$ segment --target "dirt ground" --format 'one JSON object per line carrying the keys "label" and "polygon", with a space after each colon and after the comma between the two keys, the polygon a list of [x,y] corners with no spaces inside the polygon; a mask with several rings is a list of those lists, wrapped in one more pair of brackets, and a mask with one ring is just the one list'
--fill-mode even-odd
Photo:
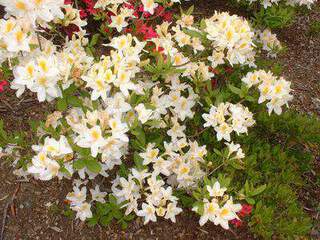
{"label": "dirt ground", "polygon": [[[71,182],[54,180],[49,182],[42,182],[31,180],[27,182],[19,182],[5,162],[0,162],[0,215],[0,226],[3,220],[4,210],[14,194],[16,198],[7,210],[8,214],[5,225],[4,239],[8,240],[19,239],[60,239],[64,240],[69,239],[79,240],[108,239],[196,239],[254,239],[246,227],[229,231],[222,230],[212,224],[208,224],[200,228],[198,224],[198,218],[192,213],[187,212],[177,218],[176,224],[163,220],[144,226],[141,219],[137,219],[123,232],[116,224],[106,228],[98,227],[91,228],[80,222],[63,216],[60,211],[63,207],[66,193],[71,187]],[[303,15],[299,16],[296,23],[287,29],[279,31],[278,35],[281,41],[287,46],[288,50],[279,60],[284,65],[284,75],[286,79],[292,81],[295,97],[293,107],[305,112],[320,114],[320,37],[312,37],[308,35],[309,24],[315,20],[320,20],[320,11],[314,11],[309,15]],[[7,91],[0,95],[0,119],[4,120],[7,129],[13,130],[23,130],[30,133],[28,126],[28,120],[41,118],[45,112],[49,112],[51,107],[46,104],[39,104],[31,94],[27,94],[18,100],[15,96],[13,91]],[[201,16],[208,16],[216,10],[229,11],[233,13],[242,14],[238,10],[227,4],[225,0],[212,1],[206,0],[198,0],[195,6],[195,14]]]}

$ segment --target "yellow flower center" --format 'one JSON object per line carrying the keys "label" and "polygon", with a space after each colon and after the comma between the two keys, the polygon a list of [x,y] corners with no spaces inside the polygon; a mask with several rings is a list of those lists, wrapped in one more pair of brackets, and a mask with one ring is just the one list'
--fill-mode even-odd
{"label": "yellow flower center", "polygon": [[216,209],[213,205],[214,204],[210,203],[208,209],[208,213],[213,214],[214,214],[214,213]]}
{"label": "yellow flower center", "polygon": [[38,5],[39,5],[44,1],[42,0],[35,0],[35,4]]}
{"label": "yellow flower center", "polygon": [[15,25],[11,22],[9,20],[6,24],[5,28],[6,30],[5,31],[6,33],[11,32],[14,26]]}
{"label": "yellow flower center", "polygon": [[233,33],[230,29],[229,31],[227,31],[226,35],[226,39],[229,41],[231,41],[233,37]]}
{"label": "yellow flower center", "polygon": [[95,141],[99,139],[100,137],[100,133],[99,132],[94,130],[94,131],[91,132],[91,136],[94,140]]}
{"label": "yellow flower center", "polygon": [[39,64],[40,68],[45,72],[49,71],[48,70],[48,67],[46,61],[44,60],[40,60],[38,64]]}
{"label": "yellow flower center", "polygon": [[221,211],[221,216],[227,216],[225,215],[229,214],[229,210],[225,208]]}
{"label": "yellow flower center", "polygon": [[52,152],[56,151],[56,148],[52,146],[48,146],[47,149],[48,152]]}
{"label": "yellow flower center", "polygon": [[101,92],[104,88],[103,81],[101,79],[97,79],[96,82],[98,88]]}
{"label": "yellow flower center", "polygon": [[15,35],[16,37],[17,42],[21,42],[23,39],[24,34],[23,33],[22,31],[17,31]]}
{"label": "yellow flower center", "polygon": [[17,9],[22,10],[26,10],[26,6],[24,2],[20,1],[18,1],[15,6],[16,6]]}
{"label": "yellow flower center", "polygon": [[275,88],[275,93],[279,94],[280,93],[282,89],[282,85],[277,85]]}
{"label": "yellow flower center", "polygon": [[38,80],[39,85],[44,86],[46,85],[47,81],[48,80],[44,77],[40,77]]}
{"label": "yellow flower center", "polygon": [[180,173],[183,174],[187,174],[189,172],[189,168],[184,166],[184,167],[181,168]]}
{"label": "yellow flower center", "polygon": [[27,71],[30,76],[33,76],[34,71],[34,67],[30,65],[27,67]]}

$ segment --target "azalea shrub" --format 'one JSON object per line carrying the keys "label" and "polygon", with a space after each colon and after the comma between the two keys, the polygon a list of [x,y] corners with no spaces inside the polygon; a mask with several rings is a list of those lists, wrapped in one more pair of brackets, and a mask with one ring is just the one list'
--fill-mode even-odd
{"label": "azalea shrub", "polygon": [[[306,235],[312,226],[310,218],[304,213],[297,198],[298,189],[305,184],[302,174],[310,170],[313,150],[319,148],[320,124],[317,118],[307,117],[286,109],[293,98],[290,83],[277,71],[273,72],[261,59],[261,52],[273,58],[283,48],[277,38],[269,29],[255,30],[250,22],[241,17],[224,12],[216,12],[210,17],[196,21],[192,14],[193,8],[174,11],[179,2],[167,0],[106,1],[0,0],[6,11],[5,17],[0,20],[1,69],[6,79],[0,82],[1,92],[10,86],[19,98],[26,92],[33,92],[39,102],[45,102],[55,108],[44,120],[29,122],[33,133],[31,138],[23,133],[7,133],[0,120],[0,137],[1,155],[11,160],[16,175],[41,181],[70,179],[74,183],[66,197],[65,213],[91,225],[100,224],[104,226],[116,221],[124,228],[136,217],[142,217],[144,224],[156,222],[160,217],[176,223],[183,212],[190,211],[199,216],[200,227],[210,222],[225,229],[246,225],[256,234],[267,239],[277,237],[285,239]],[[282,223],[296,219],[288,228],[283,228]],[[93,31],[88,23],[97,24],[98,28]],[[103,179],[105,184],[97,185],[97,179]],[[278,225],[273,222],[274,218],[280,219]]]}

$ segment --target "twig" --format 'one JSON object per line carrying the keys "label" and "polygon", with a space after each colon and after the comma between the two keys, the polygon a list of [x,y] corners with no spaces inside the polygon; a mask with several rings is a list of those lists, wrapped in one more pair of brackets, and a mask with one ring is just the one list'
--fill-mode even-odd
{"label": "twig", "polygon": [[197,228],[202,232],[206,234],[209,234],[209,232],[199,227]]}
{"label": "twig", "polygon": [[209,173],[208,176],[212,175],[213,173],[223,166],[224,166],[224,162],[218,166]]}
{"label": "twig", "polygon": [[228,230],[234,235],[235,239],[239,239],[236,233],[231,229]]}
{"label": "twig", "polygon": [[200,131],[194,134],[195,135],[193,135],[187,137],[190,138],[196,137],[200,135],[205,131],[208,129],[205,128]]}
{"label": "twig", "polygon": [[39,45],[40,50],[43,51],[42,44],[41,43],[40,36],[38,31],[36,31],[37,40]]}
{"label": "twig", "polygon": [[78,4],[78,0],[73,1],[75,2],[75,8],[78,9],[79,9]]}
{"label": "twig", "polygon": [[10,105],[9,103],[4,100],[2,101],[13,113],[14,111],[14,110]]}
{"label": "twig", "polygon": [[7,214],[9,206],[12,204],[15,199],[16,195],[18,192],[20,188],[20,184],[18,184],[10,200],[6,205],[4,211],[2,222],[1,234],[0,235],[0,240],[3,240],[4,238],[4,233],[6,222]]}

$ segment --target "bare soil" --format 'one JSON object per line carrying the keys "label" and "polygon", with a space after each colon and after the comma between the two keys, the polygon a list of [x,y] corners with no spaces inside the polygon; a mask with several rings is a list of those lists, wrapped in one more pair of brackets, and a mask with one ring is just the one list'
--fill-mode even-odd
{"label": "bare soil", "polygon": [[[71,182],[54,180],[49,182],[42,182],[31,180],[27,182],[19,182],[13,174],[11,169],[5,162],[1,162],[0,173],[0,228],[3,221],[4,210],[8,213],[5,222],[4,240],[21,239],[59,239],[63,240],[70,239],[78,240],[103,239],[202,239],[253,239],[246,226],[226,232],[210,223],[200,228],[198,224],[198,219],[191,211],[178,216],[176,224],[162,220],[144,226],[140,218],[136,220],[125,230],[121,230],[116,224],[103,228],[98,226],[90,228],[80,221],[67,218],[60,213],[64,206],[64,200],[67,193],[71,188]],[[292,82],[295,96],[293,106],[301,111],[320,115],[320,37],[309,37],[308,31],[310,23],[315,20],[320,20],[320,11],[314,10],[311,14],[299,16],[296,23],[290,27],[278,32],[280,40],[286,44],[288,51],[278,60],[284,65],[284,76]],[[0,119],[4,120],[6,127],[9,131],[25,131],[30,136],[31,132],[27,122],[32,119],[41,119],[48,112],[52,111],[52,106],[45,104],[39,104],[33,94],[26,94],[19,99],[15,97],[14,92],[7,89],[4,93],[0,94]],[[209,16],[216,10],[225,11],[246,16],[246,12],[233,7],[224,0],[197,0],[194,13],[200,17]],[[11,205],[11,200],[12,196],[16,196]]]}

